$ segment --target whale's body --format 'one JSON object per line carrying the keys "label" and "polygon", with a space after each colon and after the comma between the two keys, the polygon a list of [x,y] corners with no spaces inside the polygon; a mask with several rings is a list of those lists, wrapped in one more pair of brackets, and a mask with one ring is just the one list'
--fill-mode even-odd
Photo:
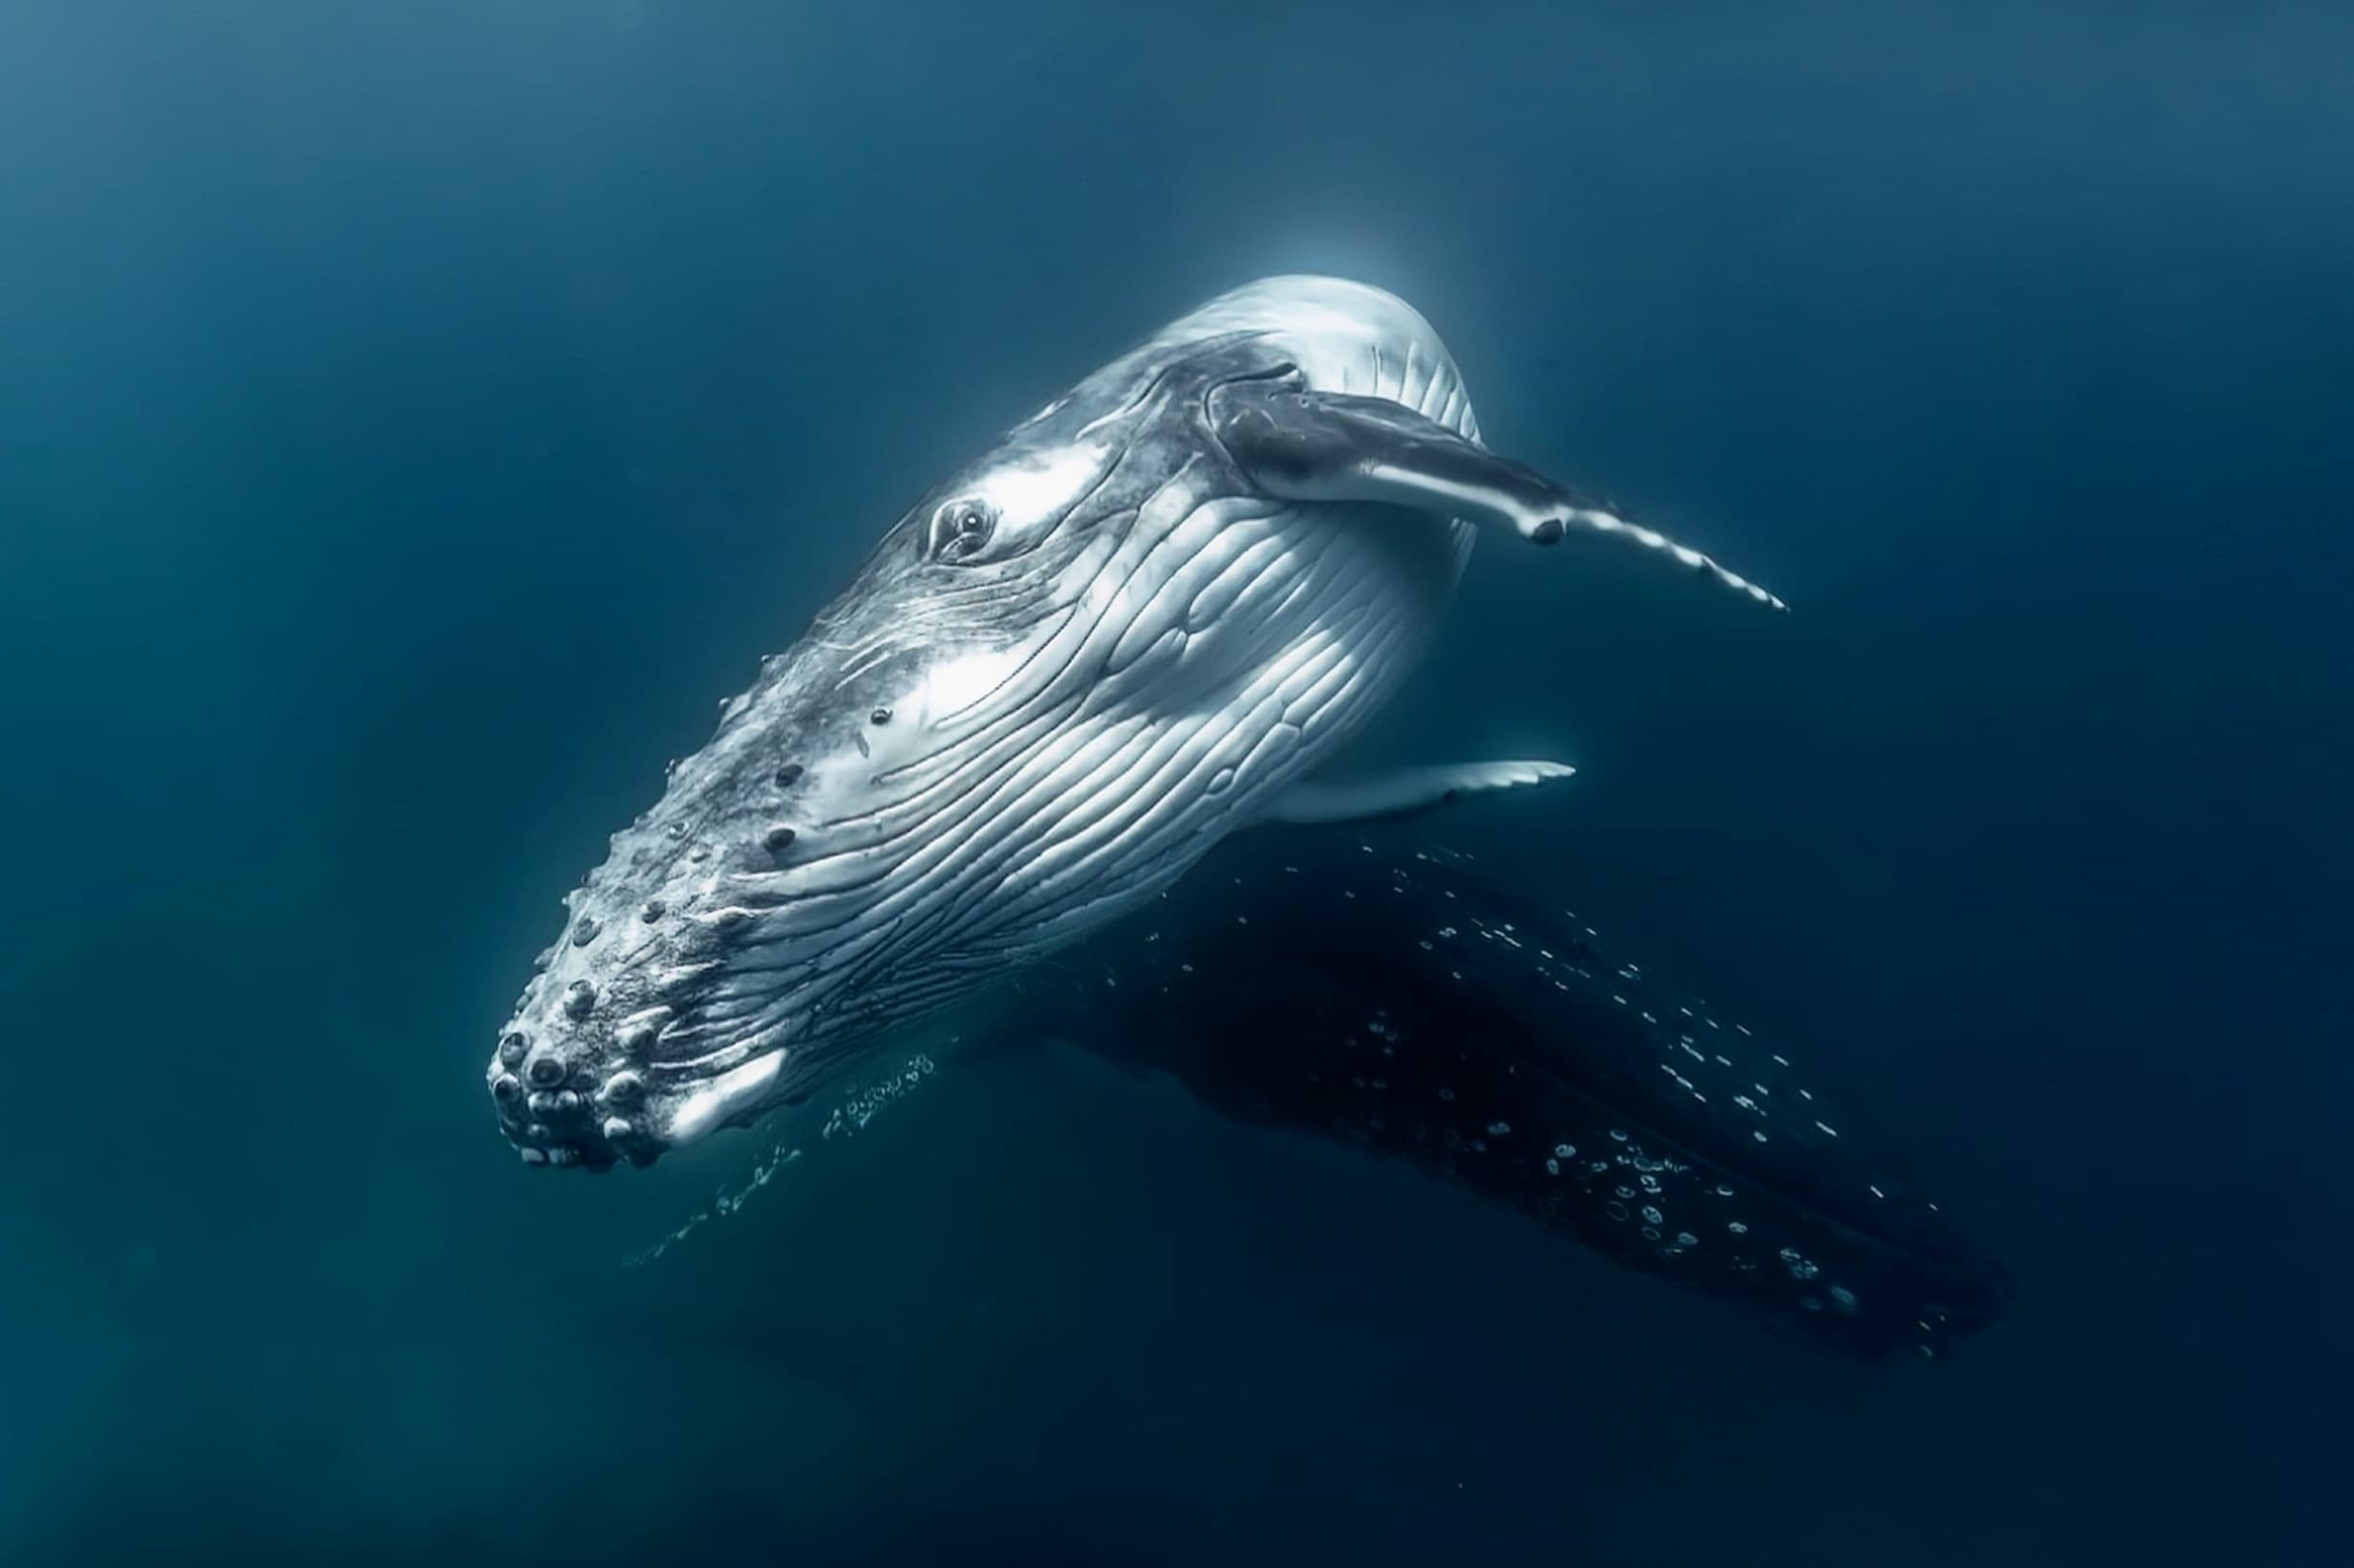
{"label": "whale's body", "polygon": [[530,1162],[596,1166],[636,1160],[804,1096],[886,1031],[1101,926],[1168,887],[1223,835],[1255,822],[1378,815],[1566,774],[1553,763],[1504,763],[1422,770],[1353,786],[1306,778],[1391,695],[1430,642],[1481,527],[1548,543],[1570,530],[1622,534],[1767,599],[1703,558],[1485,450],[1459,371],[1427,320],[1392,295],[1341,280],[1285,277],[1222,295],[1087,377],[928,494],[889,532],[846,591],[733,702],[709,744],[675,767],[656,807],[612,839],[610,856],[567,901],[570,919],[502,1035],[488,1073],[503,1126]]}
{"label": "whale's body", "polygon": [[1127,1065],[1172,1077],[1218,1114],[1395,1160],[1528,1217],[1619,1265],[1748,1307],[1848,1353],[1943,1352],[2000,1315],[2009,1289],[2006,1273],[1933,1198],[1922,1177],[1875,1124],[1784,1049],[1601,948],[1596,932],[1559,899],[1507,890],[1488,867],[1412,829],[1279,829],[1223,844],[1148,907],[1040,965],[1021,984],[1024,1004],[998,1025],[1009,1045],[1058,1037]]}

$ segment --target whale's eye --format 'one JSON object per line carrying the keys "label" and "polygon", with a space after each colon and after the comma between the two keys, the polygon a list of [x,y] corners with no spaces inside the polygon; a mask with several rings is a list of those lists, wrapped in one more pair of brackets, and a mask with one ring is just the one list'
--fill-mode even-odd
{"label": "whale's eye", "polygon": [[982,501],[962,498],[943,504],[933,516],[927,542],[928,553],[934,560],[952,563],[968,561],[979,554],[991,538],[996,520],[994,510]]}

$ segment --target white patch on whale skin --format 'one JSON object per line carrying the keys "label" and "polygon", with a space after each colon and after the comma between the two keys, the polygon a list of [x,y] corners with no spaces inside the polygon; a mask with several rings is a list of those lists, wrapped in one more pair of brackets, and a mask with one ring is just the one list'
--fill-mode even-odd
{"label": "white patch on whale skin", "polygon": [[926,673],[920,692],[920,709],[926,722],[936,724],[953,720],[996,693],[1020,668],[1026,655],[1024,648],[972,652],[934,665]]}
{"label": "white patch on whale skin", "polygon": [[1102,455],[1091,447],[1071,447],[1042,455],[1040,461],[1000,465],[992,468],[977,486],[977,492],[1006,518],[1018,524],[1036,522],[1067,507],[1086,485],[1097,477]]}
{"label": "white patch on whale skin", "polygon": [[781,1049],[769,1052],[724,1074],[683,1101],[671,1118],[666,1132],[668,1141],[676,1147],[696,1141],[725,1123],[730,1117],[757,1101],[778,1077],[788,1053]]}

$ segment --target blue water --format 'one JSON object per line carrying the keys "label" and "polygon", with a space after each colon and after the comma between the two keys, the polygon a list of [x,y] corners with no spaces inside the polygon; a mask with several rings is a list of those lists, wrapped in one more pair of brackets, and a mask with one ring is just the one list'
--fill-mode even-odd
{"label": "blue water", "polygon": [[[2354,11],[2327,5],[1436,5],[455,0],[393,5],[17,0],[0,34],[0,817],[13,829],[0,903],[0,1562],[292,1562],[2290,1564],[2341,1561],[2349,994],[2353,336]],[[1406,294],[1447,334],[1497,446],[1647,511],[1791,600],[1780,619],[1602,549],[1480,550],[1446,645],[1361,748],[1367,760],[1560,754],[1583,769],[1564,795],[1462,811],[1448,831],[1595,910],[1615,941],[1837,1072],[1954,1194],[2019,1280],[2011,1313],[1951,1364],[1854,1365],[1594,1260],[1411,1174],[1207,1117],[1177,1092],[1053,1051],[941,1078],[648,1269],[616,1266],[751,1166],[760,1140],[604,1182],[523,1170],[492,1127],[480,1065],[565,891],[903,506],[1071,379],[1199,298],[1282,270],[1344,272]]]}

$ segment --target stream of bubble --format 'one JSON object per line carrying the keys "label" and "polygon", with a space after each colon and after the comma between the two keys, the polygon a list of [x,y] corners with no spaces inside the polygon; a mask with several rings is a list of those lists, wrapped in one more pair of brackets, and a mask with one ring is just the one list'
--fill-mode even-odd
{"label": "stream of bubble", "polygon": [[[777,1174],[802,1158],[805,1151],[790,1138],[775,1143],[754,1166],[748,1178],[732,1188],[721,1186],[709,1207],[696,1213],[651,1246],[627,1257],[624,1267],[649,1265],[707,1223],[738,1214],[759,1189],[766,1187]],[[830,1112],[817,1136],[820,1144],[848,1138],[861,1132],[888,1105],[909,1094],[937,1072],[937,1064],[928,1055],[918,1053],[894,1073],[855,1090]]]}

